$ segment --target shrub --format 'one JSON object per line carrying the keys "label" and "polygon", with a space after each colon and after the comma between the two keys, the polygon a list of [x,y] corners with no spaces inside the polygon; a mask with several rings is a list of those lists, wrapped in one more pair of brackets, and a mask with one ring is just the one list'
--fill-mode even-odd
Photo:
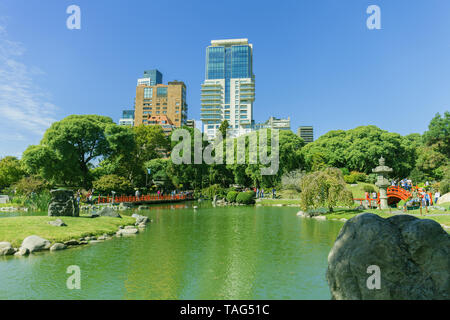
{"label": "shrub", "polygon": [[105,175],[99,178],[98,180],[94,181],[93,186],[98,192],[103,193],[110,194],[113,190],[118,194],[129,194],[133,192],[133,189],[131,184],[128,180],[123,177],[113,174]]}
{"label": "shrub", "polygon": [[240,193],[236,191],[231,190],[233,191],[229,191],[226,197],[227,201],[231,203],[235,202],[238,194]]}
{"label": "shrub", "polygon": [[354,175],[351,174],[344,176],[344,181],[349,184],[356,184],[357,182],[357,177]]}
{"label": "shrub", "polygon": [[450,192],[450,180],[448,179],[444,179],[446,180],[442,180],[439,185],[440,189],[440,191],[441,195],[443,195],[449,192]]}
{"label": "shrub", "polygon": [[277,192],[277,194],[282,197],[280,198],[287,199],[298,199],[300,197],[300,193],[296,190],[283,190],[279,192]]}
{"label": "shrub", "polygon": [[41,178],[32,176],[30,177],[25,177],[16,182],[11,188],[15,189],[17,195],[21,195],[28,196],[35,193],[39,193],[49,188],[49,186],[46,181]]}
{"label": "shrub", "polygon": [[363,187],[363,191],[370,193],[372,193],[376,191],[374,187],[371,185],[364,185]]}
{"label": "shrub", "polygon": [[307,174],[302,180],[301,186],[302,191],[300,195],[300,204],[303,211],[325,207],[331,212],[338,203],[342,203],[342,205],[353,205],[353,197],[351,191],[348,190],[341,171],[335,168],[327,168],[327,169]]}
{"label": "shrub", "polygon": [[222,198],[226,197],[227,193],[227,190],[219,185],[220,184],[214,184],[202,190],[202,194],[206,196],[207,198],[212,199],[213,199],[215,195]]}
{"label": "shrub", "polygon": [[344,178],[345,182],[350,184],[354,184],[358,182],[366,182],[367,180],[367,175],[364,173],[359,172],[355,171],[352,171],[349,175],[345,175]]}
{"label": "shrub", "polygon": [[287,190],[292,189],[290,190],[295,190],[299,192],[301,191],[300,188],[301,178],[305,175],[305,171],[303,171],[299,169],[287,173],[282,176],[281,181],[281,185],[282,189]]}
{"label": "shrub", "polygon": [[245,192],[241,192],[237,195],[236,200],[237,203],[242,204],[251,204],[255,203],[254,196],[254,192],[252,191],[247,191]]}

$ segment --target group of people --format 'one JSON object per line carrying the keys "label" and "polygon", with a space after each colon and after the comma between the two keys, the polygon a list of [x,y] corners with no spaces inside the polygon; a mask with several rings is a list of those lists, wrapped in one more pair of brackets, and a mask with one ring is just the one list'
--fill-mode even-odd
{"label": "group of people", "polygon": [[411,192],[412,190],[413,185],[411,180],[407,178],[405,178],[399,181],[395,180],[392,181],[392,186],[395,186],[400,187],[406,190]]}
{"label": "group of people", "polygon": [[[256,194],[256,198],[263,198],[265,197],[264,190],[263,188],[260,189],[255,187],[254,190],[254,191]],[[272,188],[272,198],[275,199],[276,195],[276,189],[274,188]]]}
{"label": "group of people", "polygon": [[[94,189],[91,189],[87,192],[86,197],[86,202],[90,204],[94,203],[93,202],[93,197]],[[82,195],[82,191],[79,189],[78,189],[75,196],[76,201],[79,206],[81,199]]]}

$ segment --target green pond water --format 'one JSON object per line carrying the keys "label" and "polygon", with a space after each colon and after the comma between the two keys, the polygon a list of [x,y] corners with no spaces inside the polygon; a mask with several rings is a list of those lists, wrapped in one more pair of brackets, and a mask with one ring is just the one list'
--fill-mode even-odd
{"label": "green pond water", "polygon": [[[159,206],[152,206],[150,210],[138,212],[154,219],[145,231],[135,236],[125,237],[58,252],[45,252],[23,257],[0,257],[0,299],[329,299],[330,295],[325,276],[328,254],[343,223],[336,221],[321,221],[296,217],[297,208],[287,207],[212,207],[207,204],[192,203],[187,203]],[[66,282],[69,276],[66,269],[72,265],[80,266],[81,273],[81,289],[67,289]],[[195,211],[193,205],[200,206]]]}

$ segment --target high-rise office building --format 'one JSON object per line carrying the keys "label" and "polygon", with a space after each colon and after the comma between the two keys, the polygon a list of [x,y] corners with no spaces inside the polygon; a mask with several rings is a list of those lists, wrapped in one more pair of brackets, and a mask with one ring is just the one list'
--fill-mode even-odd
{"label": "high-rise office building", "polygon": [[163,83],[162,78],[162,73],[157,70],[158,69],[154,69],[152,70],[145,70],[144,73],[143,79],[148,79],[148,81],[149,85],[153,86],[154,85],[161,84]]}
{"label": "high-rise office building", "polygon": [[132,126],[134,125],[134,110],[123,110],[122,112],[122,116],[119,121],[119,125]]}
{"label": "high-rise office building", "polygon": [[253,45],[248,43],[248,39],[230,39],[226,40],[212,40],[211,45],[206,48],[206,61],[205,80],[202,85],[201,94],[201,120],[203,124],[203,131],[210,139],[214,138],[219,127],[222,121],[227,120],[229,124],[229,128],[231,136],[236,137],[251,131],[253,123],[253,104],[255,97],[255,77],[253,73],[252,63]]}
{"label": "high-rise office building", "polygon": [[298,132],[297,135],[301,137],[305,142],[305,143],[309,143],[314,141],[313,132],[313,126],[301,126],[298,128]]}
{"label": "high-rise office building", "polygon": [[187,118],[186,85],[181,81],[173,81],[165,85],[161,83],[162,79],[162,74],[156,70],[151,70],[144,73],[144,78],[138,79],[136,90],[135,106],[134,125],[137,126],[142,124],[147,125],[161,124],[160,121],[153,121],[151,117],[166,116],[171,125],[175,127],[180,127],[186,122]]}

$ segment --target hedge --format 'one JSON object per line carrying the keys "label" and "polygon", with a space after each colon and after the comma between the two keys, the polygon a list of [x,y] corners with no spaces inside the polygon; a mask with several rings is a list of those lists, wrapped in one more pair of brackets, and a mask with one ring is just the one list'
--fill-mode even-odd
{"label": "hedge", "polygon": [[226,197],[227,201],[231,203],[236,202],[237,195],[240,193],[236,191],[229,191]]}
{"label": "hedge", "polygon": [[236,200],[237,203],[242,204],[255,204],[254,193],[253,191],[247,191],[245,192],[241,192],[237,195]]}

